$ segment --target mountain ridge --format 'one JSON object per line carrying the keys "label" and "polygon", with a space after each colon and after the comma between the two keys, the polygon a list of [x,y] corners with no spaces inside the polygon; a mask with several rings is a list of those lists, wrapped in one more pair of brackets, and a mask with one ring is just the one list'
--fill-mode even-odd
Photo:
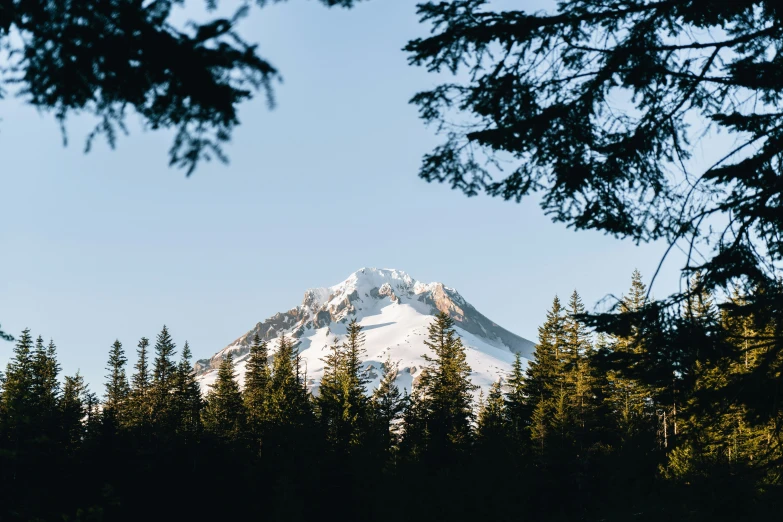
{"label": "mountain ridge", "polygon": [[400,362],[401,375],[398,384],[410,390],[416,373],[423,362],[420,356],[427,351],[423,341],[429,321],[439,312],[445,312],[452,317],[472,359],[480,366],[474,370],[475,380],[483,389],[498,378],[502,379],[516,353],[529,360],[535,344],[501,327],[479,312],[454,289],[438,282],[421,283],[399,269],[362,268],[337,285],[306,290],[301,304],[284,312],[280,312],[259,323],[210,358],[197,361],[196,370],[203,387],[214,380],[216,369],[227,352],[233,352],[241,382],[244,372],[244,361],[255,334],[270,342],[270,352],[274,352],[280,336],[284,334],[299,342],[303,360],[309,365],[308,385],[316,392],[322,370],[319,362],[331,338],[343,335],[348,321],[355,317],[366,330],[367,369],[373,381],[377,380],[383,356],[389,355]]}

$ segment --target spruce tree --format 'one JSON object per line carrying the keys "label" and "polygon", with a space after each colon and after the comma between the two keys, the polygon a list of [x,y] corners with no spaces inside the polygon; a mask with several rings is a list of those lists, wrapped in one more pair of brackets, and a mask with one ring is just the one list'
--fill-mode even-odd
{"label": "spruce tree", "polygon": [[138,344],[137,355],[137,361],[134,367],[135,371],[132,379],[130,409],[129,413],[132,418],[132,424],[144,432],[148,431],[152,420],[151,379],[149,369],[149,358],[148,353],[149,341],[146,337],[142,337]]}
{"label": "spruce tree", "polygon": [[594,379],[594,372],[591,366],[593,349],[590,333],[580,318],[586,312],[580,296],[575,289],[569,301],[568,312],[564,324],[566,348],[568,354],[565,367],[567,386],[569,396],[570,418],[570,429],[575,448],[580,455],[585,456],[587,448],[592,444],[594,437],[590,434],[597,426],[597,419],[598,405],[595,400],[597,393],[597,384]]}
{"label": "spruce tree", "polygon": [[[718,316],[711,293],[704,288],[698,276],[692,282],[690,295],[683,308],[683,328],[689,330],[686,338],[694,339],[692,351],[698,355],[686,378],[678,378],[679,392],[678,415],[675,419],[678,435],[674,440],[674,446],[668,454],[666,474],[671,478],[683,481],[706,481],[716,475],[730,475],[749,481],[763,473],[764,468],[783,456],[774,434],[780,420],[750,413],[747,400],[769,376],[761,376],[779,365],[768,341],[775,337],[768,324],[760,324],[753,318],[736,313],[743,308],[744,298],[735,292],[729,300],[729,304]],[[722,350],[721,354],[710,353],[711,344],[717,344]],[[719,337],[717,343],[703,343],[699,340]],[[748,391],[748,382],[753,383]]]}
{"label": "spruce tree", "polygon": [[337,447],[344,429],[342,428],[346,421],[344,417],[347,413],[346,408],[347,403],[345,399],[346,383],[344,357],[342,346],[336,336],[327,355],[321,359],[324,364],[324,369],[318,391],[318,396],[315,402],[318,409],[318,415],[322,431],[326,441],[333,447]]}
{"label": "spruce tree", "polygon": [[440,312],[428,328],[428,338],[423,342],[435,355],[423,354],[424,359],[429,363],[422,373],[420,385],[422,389],[429,431],[429,450],[436,459],[440,458],[444,465],[448,463],[450,457],[467,449],[471,441],[471,426],[473,418],[472,397],[471,392],[477,388],[469,380],[471,370],[467,362],[465,349],[454,328],[454,322],[448,314]]}
{"label": "spruce tree", "polygon": [[491,386],[483,407],[480,408],[477,421],[476,436],[478,445],[486,452],[493,454],[501,454],[505,449],[508,438],[508,430],[506,404],[505,404],[500,381],[495,381]]}
{"label": "spruce tree", "polygon": [[30,422],[35,418],[34,389],[34,364],[33,353],[34,343],[29,329],[25,329],[15,344],[12,357],[7,366],[4,381],[2,400],[5,427],[4,431],[10,439],[11,447],[17,446],[27,436],[32,427]]}
{"label": "spruce tree", "polygon": [[85,440],[94,440],[98,438],[101,432],[102,417],[100,403],[97,394],[89,390],[89,387],[85,385],[84,389],[83,398],[86,414],[84,420]]}
{"label": "spruce tree", "polygon": [[176,404],[176,415],[178,419],[178,431],[184,436],[186,441],[195,441],[200,433],[201,425],[201,411],[203,404],[200,385],[196,380],[195,372],[192,363],[192,354],[187,340],[183,347],[176,373],[174,386],[175,390],[173,400]]}
{"label": "spruce tree", "polygon": [[165,324],[156,339],[155,350],[155,357],[152,375],[151,397],[153,422],[159,437],[169,437],[176,428],[176,412],[173,406],[172,395],[175,391],[177,370],[177,366],[173,359],[175,355],[175,345]]}
{"label": "spruce tree", "polygon": [[565,427],[565,383],[564,360],[568,353],[566,348],[564,311],[557,295],[547,315],[545,323],[539,329],[539,341],[535,347],[533,360],[528,364],[521,394],[525,399],[524,417],[529,418],[532,446],[539,454],[548,449],[555,437],[560,435]]}
{"label": "spruce tree", "polygon": [[523,452],[527,445],[530,439],[529,427],[531,420],[531,416],[527,406],[528,402],[525,387],[525,372],[522,361],[521,355],[517,353],[507,383],[508,390],[505,396],[505,409],[508,425],[509,437],[513,444],[513,447],[516,452]]}
{"label": "spruce tree", "polygon": [[365,340],[365,336],[360,325],[354,317],[348,325],[346,338],[343,344],[344,357],[345,363],[345,369],[349,382],[348,387],[349,391],[348,400],[351,408],[355,411],[358,416],[366,415],[367,403],[366,391],[366,386],[369,381],[367,373],[362,367],[363,359],[366,355],[366,351],[364,347]]}
{"label": "spruce tree", "polygon": [[259,441],[263,433],[267,418],[269,406],[269,400],[271,373],[268,360],[268,343],[260,339],[259,335],[255,334],[246,364],[245,378],[243,393],[244,402],[248,417],[248,423],[251,435],[255,441]]}
{"label": "spruce tree", "polygon": [[362,367],[362,360],[365,354],[362,328],[354,318],[348,326],[345,340],[339,345],[333,345],[330,353],[324,360],[324,374],[317,403],[319,407],[321,421],[326,431],[327,439],[335,449],[341,452],[349,451],[351,447],[360,445],[369,433],[370,427],[370,406],[365,387],[369,381]]}
{"label": "spruce tree", "polygon": [[532,402],[534,408],[531,415],[530,426],[530,433],[531,445],[534,450],[540,457],[544,455],[549,448],[549,441],[552,437],[551,432],[552,419],[551,402],[551,397],[547,400],[540,400]]}
{"label": "spruce tree", "polygon": [[633,441],[641,437],[647,437],[654,432],[654,412],[652,408],[652,391],[637,377],[638,373],[635,369],[642,361],[646,353],[645,341],[642,327],[637,316],[632,315],[640,313],[645,305],[647,292],[640,273],[636,269],[632,276],[630,293],[621,300],[621,313],[630,314],[630,329],[627,336],[613,336],[610,342],[612,355],[619,359],[622,365],[622,370],[610,370],[607,374],[609,385],[609,392],[607,399],[614,414],[622,442],[626,445],[636,445]]}
{"label": "spruce tree", "polygon": [[59,404],[60,408],[62,426],[66,451],[75,451],[81,443],[85,434],[85,429],[84,420],[87,414],[87,407],[85,403],[85,397],[87,389],[83,378],[78,371],[74,376],[66,376],[64,380],[63,394]]}
{"label": "spruce tree", "polygon": [[56,356],[56,348],[53,341],[49,342],[48,346],[44,344],[43,338],[39,336],[32,354],[32,362],[31,415],[30,421],[36,433],[35,442],[38,451],[50,451],[46,448],[52,440],[57,439],[58,428],[57,415],[57,404],[60,392],[60,383],[58,377],[60,369]]}
{"label": "spruce tree", "polygon": [[127,361],[122,344],[119,340],[115,340],[111,348],[106,369],[110,372],[106,377],[106,392],[104,406],[104,416],[111,418],[114,423],[121,425],[126,421],[126,410],[130,393],[130,388],[127,378],[125,368]]}
{"label": "spruce tree", "polygon": [[414,386],[411,395],[406,397],[406,407],[403,412],[402,423],[402,437],[399,445],[401,454],[410,461],[420,461],[429,451],[431,435],[427,403],[421,386]]}
{"label": "spruce tree", "polygon": [[176,374],[176,366],[172,359],[175,355],[175,345],[166,326],[164,325],[156,340],[155,351],[155,356],[152,379],[153,389],[164,396],[169,393],[172,388],[172,383]]}
{"label": "spruce tree", "polygon": [[39,415],[50,417],[55,411],[60,391],[60,384],[58,378],[60,369],[56,356],[56,346],[51,339],[49,343],[45,348],[43,340],[39,335],[36,343],[36,347],[32,356],[33,386],[33,393],[38,411]]}
{"label": "spruce tree", "polygon": [[239,385],[236,380],[236,374],[233,361],[233,355],[230,351],[225,356],[218,370],[217,378],[214,384],[210,385],[210,390],[207,395],[202,416],[205,431],[224,441],[237,443],[243,441],[247,419],[246,413]]}
{"label": "spruce tree", "polygon": [[274,426],[290,433],[291,429],[309,423],[312,412],[307,392],[301,374],[299,354],[293,342],[283,334],[279,341],[279,347],[273,359],[273,371],[270,386],[270,401],[269,422]]}

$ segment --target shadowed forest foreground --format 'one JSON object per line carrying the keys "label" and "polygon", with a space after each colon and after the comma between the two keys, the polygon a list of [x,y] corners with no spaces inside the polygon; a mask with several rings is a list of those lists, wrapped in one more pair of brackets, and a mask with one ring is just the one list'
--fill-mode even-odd
{"label": "shadowed forest foreground", "polygon": [[534,361],[526,368],[518,357],[512,372],[475,401],[464,348],[448,315],[440,314],[429,328],[428,364],[410,394],[394,386],[398,366],[389,359],[379,387],[366,395],[362,327],[353,321],[344,339],[335,341],[324,360],[325,373],[316,397],[308,392],[296,347],[290,339],[270,358],[265,340],[255,338],[242,390],[236,381],[232,357],[226,356],[211,392],[203,399],[194,374],[187,342],[177,357],[173,340],[164,326],[153,347],[145,337],[137,345],[138,360],[127,378],[125,352],[119,340],[111,346],[103,399],[90,392],[79,374],[60,381],[55,345],[22,331],[2,381],[0,407],[0,521],[277,520],[645,520],[745,520],[781,513],[780,389],[774,385],[783,365],[775,343],[781,336],[779,310],[757,316],[743,315],[741,294],[717,305],[696,279],[676,318],[658,322],[647,307],[641,276],[635,272],[630,292],[620,303],[625,326],[619,334],[594,334],[583,324],[584,308],[576,291],[565,305],[556,298],[540,330]]}

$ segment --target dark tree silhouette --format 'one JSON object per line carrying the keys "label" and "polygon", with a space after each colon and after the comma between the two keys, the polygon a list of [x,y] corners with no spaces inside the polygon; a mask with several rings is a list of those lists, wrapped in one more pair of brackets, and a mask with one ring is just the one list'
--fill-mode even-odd
{"label": "dark tree silhouette", "polygon": [[[201,161],[213,158],[226,160],[222,147],[238,124],[237,106],[259,91],[265,92],[271,107],[273,103],[272,83],[278,78],[278,70],[257,53],[256,45],[243,40],[236,31],[237,25],[250,9],[252,2],[243,2],[230,18],[213,17],[202,23],[191,22],[185,27],[175,26],[171,16],[175,7],[197,4],[196,0],[44,0],[28,1],[0,0],[0,47],[10,58],[0,70],[0,98],[13,87],[24,101],[42,110],[53,113],[64,132],[67,116],[86,113],[97,117],[97,124],[87,138],[86,150],[90,149],[95,137],[102,134],[113,148],[119,133],[126,133],[125,118],[134,113],[140,116],[145,127],[153,129],[176,129],[170,152],[170,164],[185,169],[189,176]],[[320,0],[327,6],[351,7],[356,0]],[[204,0],[209,11],[217,9],[219,0]],[[272,2],[255,0],[260,7]]]}
{"label": "dark tree silhouette", "polygon": [[[512,201],[540,192],[542,209],[553,218],[577,229],[594,229],[639,242],[663,239],[688,251],[687,269],[702,269],[706,287],[725,287],[740,280],[767,288],[766,302],[781,298],[778,292],[771,293],[783,259],[783,185],[779,182],[783,144],[783,78],[782,74],[783,15],[778,2],[758,0],[745,2],[573,0],[560,2],[555,13],[527,13],[520,10],[496,11],[487,0],[457,0],[450,2],[425,2],[418,7],[421,20],[433,25],[432,35],[409,42],[410,63],[425,66],[431,71],[468,72],[412,98],[425,122],[436,123],[447,140],[424,158],[420,174],[425,180],[445,182],[471,196],[483,192]],[[690,160],[693,152],[713,138],[716,130],[735,138],[734,149],[722,151],[716,163],[704,167]]]}

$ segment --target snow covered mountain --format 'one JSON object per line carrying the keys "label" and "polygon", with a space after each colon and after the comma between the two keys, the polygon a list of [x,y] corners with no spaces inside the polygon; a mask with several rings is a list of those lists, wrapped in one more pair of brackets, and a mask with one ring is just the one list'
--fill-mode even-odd
{"label": "snow covered mountain", "polygon": [[262,322],[210,358],[199,360],[195,365],[203,391],[215,380],[218,366],[226,353],[233,352],[240,380],[242,384],[249,348],[256,333],[270,342],[270,353],[276,352],[281,334],[298,341],[310,389],[316,394],[323,371],[322,359],[336,336],[342,338],[351,319],[356,318],[365,333],[366,363],[371,380],[368,391],[377,386],[381,376],[381,366],[389,353],[393,361],[399,361],[398,387],[410,391],[425,362],[422,355],[430,350],[424,345],[428,328],[438,311],[444,311],[454,319],[457,331],[467,348],[467,359],[473,371],[471,380],[485,390],[497,379],[505,377],[517,352],[526,359],[531,357],[534,344],[504,329],[482,315],[455,290],[440,283],[420,283],[401,270],[362,268],[336,286],[306,290],[302,304],[285,312],[278,313]]}

